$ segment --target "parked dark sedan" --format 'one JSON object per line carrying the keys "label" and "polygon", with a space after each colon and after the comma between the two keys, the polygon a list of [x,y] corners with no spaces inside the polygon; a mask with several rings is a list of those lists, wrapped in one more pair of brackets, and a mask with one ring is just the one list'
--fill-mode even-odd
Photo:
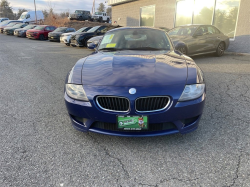
{"label": "parked dark sedan", "polygon": [[[206,93],[205,84],[202,71],[195,63],[192,59],[173,49],[172,43],[164,30],[141,27],[124,28],[114,29],[106,33],[98,47],[94,53],[78,61],[67,76],[66,81],[64,98],[69,115],[73,126],[78,130],[85,132],[94,132],[108,135],[144,137],[147,136],[157,136],[178,133],[188,133],[197,129],[200,121],[205,103]],[[95,46],[94,43],[91,48]]]}
{"label": "parked dark sedan", "polygon": [[24,23],[22,21],[14,20],[7,20],[0,23],[0,33],[3,33],[4,29],[4,28],[8,27],[12,27],[17,24],[22,23]]}
{"label": "parked dark sedan", "polygon": [[60,41],[60,37],[63,33],[76,32],[76,30],[74,28],[60,27],[54,30],[54,31],[49,33],[48,36],[48,40],[53,41],[61,42]]}
{"label": "parked dark sedan", "polygon": [[17,29],[23,28],[27,26],[27,24],[25,23],[21,23],[17,24],[12,27],[8,27],[4,28],[4,33],[8,35],[14,35],[14,31]]}
{"label": "parked dark sedan", "polygon": [[107,31],[118,27],[112,26],[97,26],[95,27],[94,27],[88,31],[83,33],[76,33],[72,35],[71,40],[71,46],[86,47],[87,47],[87,41],[91,38],[96,36],[100,36],[104,35]]}
{"label": "parked dark sedan", "polygon": [[33,29],[38,25],[27,25],[26,27],[19,29],[15,29],[14,34],[15,36],[22,37],[26,37],[26,34],[27,30]]}
{"label": "parked dark sedan", "polygon": [[214,26],[210,25],[186,25],[188,26],[183,26],[177,27],[169,31],[169,35],[171,39],[174,44],[175,48],[184,54],[191,56],[202,54],[211,53],[215,53],[217,57],[218,56],[222,56],[223,55],[225,50],[229,47],[229,37],[225,35],[218,29]]}

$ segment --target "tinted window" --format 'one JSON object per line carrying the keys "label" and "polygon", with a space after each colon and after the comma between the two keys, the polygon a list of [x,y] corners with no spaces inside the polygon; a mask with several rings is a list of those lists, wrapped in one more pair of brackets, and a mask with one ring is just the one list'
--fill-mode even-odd
{"label": "tinted window", "polygon": [[56,32],[64,32],[68,29],[64,27],[58,28],[54,30],[53,28],[54,27],[50,27],[50,30],[53,30]]}
{"label": "tinted window", "polygon": [[204,35],[208,33],[208,31],[207,26],[203,26],[199,27],[197,31],[196,32],[196,33],[200,33]]}
{"label": "tinted window", "polygon": [[215,27],[210,26],[206,27],[208,28],[208,34],[216,34],[216,32],[214,28]]}
{"label": "tinted window", "polygon": [[197,28],[198,27],[193,26],[191,27],[178,27],[173,29],[169,31],[169,35],[173,35],[184,36],[193,35],[193,34]]}

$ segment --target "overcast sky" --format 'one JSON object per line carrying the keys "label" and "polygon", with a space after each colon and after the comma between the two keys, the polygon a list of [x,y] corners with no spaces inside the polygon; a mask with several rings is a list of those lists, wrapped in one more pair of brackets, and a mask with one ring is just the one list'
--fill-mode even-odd
{"label": "overcast sky", "polygon": [[[68,11],[72,12],[77,9],[86,10],[92,10],[93,0],[36,0],[37,7],[37,11],[38,10],[50,9],[49,8],[50,1],[53,9],[54,8],[55,11],[59,13],[64,11]],[[9,3],[10,1],[10,5],[13,9],[15,13],[19,8],[23,8],[31,10],[34,10],[34,0],[8,0]],[[98,7],[99,3],[103,2],[106,6],[107,8],[107,3],[104,2],[109,0],[95,0],[96,2],[96,8]]]}

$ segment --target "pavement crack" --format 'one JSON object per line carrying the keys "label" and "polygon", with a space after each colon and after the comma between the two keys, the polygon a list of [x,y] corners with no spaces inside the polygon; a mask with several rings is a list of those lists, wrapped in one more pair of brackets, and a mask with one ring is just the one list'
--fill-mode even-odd
{"label": "pavement crack", "polygon": [[238,157],[238,160],[235,173],[235,177],[234,177],[231,185],[227,186],[228,187],[233,187],[235,185],[236,181],[237,180],[239,176],[238,177],[239,170],[241,163],[241,158],[243,153],[241,149],[240,154]]}
{"label": "pavement crack", "polygon": [[[112,158],[118,161],[121,166],[122,169],[124,173],[127,178],[130,178],[130,176],[128,172],[125,167],[125,166],[122,162],[120,158],[116,157],[110,153],[108,149],[106,148],[108,147],[102,146],[100,147],[104,150],[105,154],[111,158]],[[99,145],[101,144],[98,140],[89,133],[87,134]]]}

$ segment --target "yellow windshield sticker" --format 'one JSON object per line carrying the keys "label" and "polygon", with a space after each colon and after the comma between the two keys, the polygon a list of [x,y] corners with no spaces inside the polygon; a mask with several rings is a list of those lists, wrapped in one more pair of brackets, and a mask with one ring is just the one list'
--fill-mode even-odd
{"label": "yellow windshield sticker", "polygon": [[112,48],[116,47],[116,43],[109,43],[111,44],[107,44],[106,47],[107,48]]}
{"label": "yellow windshield sticker", "polygon": [[103,41],[102,39],[102,44],[111,43],[112,40],[114,36],[114,34],[110,34],[112,35],[108,35],[104,36]]}

